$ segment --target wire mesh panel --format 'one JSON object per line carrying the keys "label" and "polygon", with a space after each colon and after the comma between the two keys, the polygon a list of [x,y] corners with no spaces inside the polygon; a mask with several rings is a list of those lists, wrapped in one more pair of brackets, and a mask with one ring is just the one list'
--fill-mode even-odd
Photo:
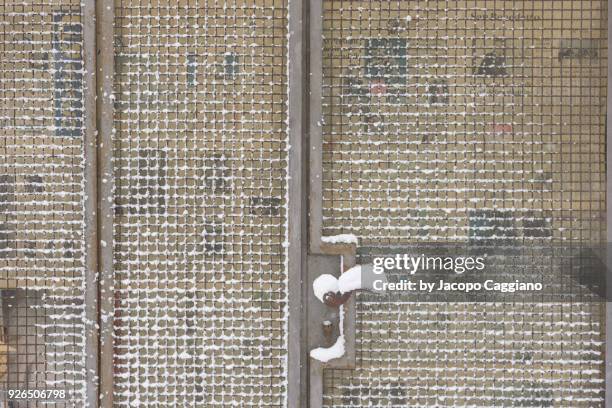
{"label": "wire mesh panel", "polygon": [[[605,239],[605,129],[607,49],[607,1],[354,1],[324,0],[323,87],[324,135],[323,234],[355,233],[363,245],[377,247],[436,242],[513,247],[603,243]],[[593,406],[602,404],[603,383],[601,305],[586,303],[540,304],[480,303],[444,304],[418,303],[395,297],[359,295],[356,370],[327,372],[325,406]],[[372,254],[362,249],[363,260]]]}
{"label": "wire mesh panel", "polygon": [[[0,307],[0,407],[40,406],[45,401],[55,400],[58,406],[84,406],[85,385],[84,272],[83,117],[83,30],[80,1],[58,0],[38,2],[4,1],[0,6]],[[29,390],[38,391],[23,402],[24,395],[9,394],[6,390]],[[45,396],[43,390],[54,391]]]}
{"label": "wire mesh panel", "polygon": [[287,171],[286,96],[287,0],[217,1],[213,0],[157,1],[115,1],[115,85],[116,93],[114,150],[116,178],[115,246],[116,306],[114,339],[116,359],[114,398],[116,406],[284,406],[286,390],[286,346],[286,179]]}

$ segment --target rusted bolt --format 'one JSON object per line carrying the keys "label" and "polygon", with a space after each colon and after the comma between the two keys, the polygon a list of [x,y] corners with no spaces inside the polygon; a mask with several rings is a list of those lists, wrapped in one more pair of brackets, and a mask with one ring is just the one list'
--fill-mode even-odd
{"label": "rusted bolt", "polygon": [[338,307],[346,302],[350,297],[352,292],[348,292],[343,294],[339,293],[329,292],[325,294],[323,298],[324,302],[327,306],[334,307]]}
{"label": "rusted bolt", "polygon": [[326,320],[322,323],[322,327],[323,333],[326,338],[327,339],[331,338],[333,330],[333,324],[331,321],[327,320]]}

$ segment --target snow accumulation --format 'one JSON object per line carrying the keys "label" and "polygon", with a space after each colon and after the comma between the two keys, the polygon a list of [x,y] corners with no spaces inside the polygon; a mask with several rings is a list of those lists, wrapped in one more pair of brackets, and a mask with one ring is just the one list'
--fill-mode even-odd
{"label": "snow accumulation", "polygon": [[341,293],[352,292],[350,291],[362,289],[361,269],[361,265],[357,265],[342,273],[338,280],[338,286]]}
{"label": "snow accumulation", "polygon": [[[361,269],[361,265],[357,265],[342,273],[339,279],[329,274],[324,274],[317,277],[313,283],[313,289],[316,297],[322,302],[324,301],[324,295],[329,292],[338,292],[345,293],[362,288]],[[344,321],[344,310],[342,304],[339,308],[339,320],[340,334],[334,345],[328,348],[319,347],[311,350],[310,355],[312,358],[322,362],[326,362],[343,356],[345,352]]]}
{"label": "snow accumulation", "polygon": [[324,302],[324,295],[329,292],[335,293],[339,291],[339,286],[338,279],[332,275],[328,274],[322,274],[314,280],[313,285],[313,289],[316,297],[322,302]]}
{"label": "snow accumulation", "polygon": [[343,356],[345,352],[345,340],[344,335],[340,335],[333,346],[326,348],[321,347],[311,350],[310,355],[313,358],[322,362],[327,362],[333,359],[339,358]]}
{"label": "snow accumulation", "polygon": [[325,236],[321,237],[322,242],[326,243],[335,244],[341,243],[346,244],[353,244],[357,245],[358,243],[358,239],[356,235],[352,234],[338,234],[340,235],[329,236]]}
{"label": "snow accumulation", "polygon": [[318,360],[322,362],[327,362],[333,359],[339,358],[343,356],[345,352],[344,322],[344,310],[343,306],[339,306],[339,324],[340,334],[334,345],[328,348],[319,347],[311,350],[310,355],[312,358]]}
{"label": "snow accumulation", "polygon": [[357,265],[341,274],[339,278],[329,274],[323,274],[316,278],[313,283],[313,289],[316,297],[322,302],[324,301],[324,295],[329,292],[338,293],[336,292],[345,293],[356,290],[362,289],[361,269],[361,265]]}

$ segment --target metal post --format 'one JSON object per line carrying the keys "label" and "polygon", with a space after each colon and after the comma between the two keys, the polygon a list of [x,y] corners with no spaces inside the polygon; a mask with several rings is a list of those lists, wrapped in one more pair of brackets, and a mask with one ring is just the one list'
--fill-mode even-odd
{"label": "metal post", "polygon": [[95,0],[86,0],[83,4],[82,15],[83,21],[83,47],[82,51],[84,63],[84,136],[83,140],[84,158],[84,213],[85,295],[85,334],[86,403],[87,407],[97,407],[99,390],[98,386],[99,374],[98,344],[99,340],[98,331],[98,254],[97,205],[97,146],[96,113],[96,52]]}
{"label": "metal post", "polygon": [[114,51],[113,47],[114,3],[110,0],[97,0],[96,5],[96,43],[97,58],[96,62],[97,108],[97,119],[98,141],[97,145],[98,165],[98,196],[97,207],[98,215],[97,219],[98,233],[98,264],[100,272],[99,288],[100,356],[100,407],[112,408],[113,402],[113,314],[114,310],[113,267],[113,214],[114,178],[112,162],[113,100],[113,91]]}
{"label": "metal post", "polygon": [[288,372],[287,407],[306,407],[304,396],[307,384],[305,344],[302,333],[306,333],[303,302],[303,279],[307,238],[306,201],[306,190],[303,185],[304,181],[305,162],[304,157],[305,135],[302,127],[304,114],[304,82],[303,55],[304,44],[303,37],[303,5],[301,0],[289,0],[288,79],[288,128],[289,146],[288,169],[288,238],[289,242],[288,257],[288,305],[289,315],[287,332],[288,362]]}

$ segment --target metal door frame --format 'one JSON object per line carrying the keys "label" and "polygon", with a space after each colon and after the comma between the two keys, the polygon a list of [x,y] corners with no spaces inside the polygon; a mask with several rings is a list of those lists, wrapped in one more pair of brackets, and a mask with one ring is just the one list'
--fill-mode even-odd
{"label": "metal door frame", "polygon": [[287,398],[287,407],[307,407],[308,383],[308,352],[305,340],[307,333],[307,312],[303,301],[308,298],[308,286],[303,284],[307,271],[308,215],[308,192],[306,184],[309,168],[308,130],[304,124],[308,121],[308,109],[309,105],[307,97],[309,76],[307,66],[308,37],[306,34],[310,28],[309,19],[309,1],[288,0],[289,11],[288,34],[288,134],[289,143],[288,164],[288,209],[287,218],[289,246],[288,251],[288,303]]}
{"label": "metal door frame", "polygon": [[[114,124],[113,82],[114,72],[114,2],[110,0],[84,0],[82,11],[84,38],[85,79],[84,83],[85,129],[84,145],[85,155],[85,199],[86,319],[87,334],[86,353],[87,406],[109,408],[113,406],[114,357],[113,348],[113,320],[114,314],[113,221],[114,183],[112,138]],[[302,125],[306,122],[308,104],[303,100],[306,96],[308,75],[305,68],[307,42],[304,33],[308,26],[308,1],[288,0],[288,131],[289,146],[288,163],[288,237],[290,244],[288,251],[288,313],[295,318],[288,319],[287,381],[286,402],[288,407],[306,406],[307,400],[303,399],[307,392],[307,356],[303,337],[307,323],[301,318],[306,287],[301,282],[305,270],[307,234],[307,211],[306,190],[308,150],[304,149],[307,136]]]}
{"label": "metal door frame", "polygon": [[[303,146],[309,146],[306,155],[302,157],[301,146],[299,154],[290,150],[290,160],[306,159],[300,173],[290,173],[290,186],[298,178],[304,177],[304,167],[307,167],[306,173],[309,179],[307,189],[302,186],[302,203],[307,200],[308,223],[307,249],[309,254],[320,254],[325,252],[321,249],[322,213],[322,178],[323,174],[322,143],[322,101],[323,19],[322,0],[308,0],[303,11],[305,15],[302,31],[309,34],[303,38],[307,43],[303,51],[302,59],[308,70],[303,73],[303,84],[308,89],[294,88],[294,84],[301,88],[302,84],[295,84],[290,76],[290,95],[296,92],[305,93],[306,114],[303,107],[289,104],[289,116],[299,113],[307,122],[300,140]],[[605,408],[612,408],[612,344],[606,340],[612,339],[612,302],[606,302],[604,344],[604,373],[605,385],[604,404]],[[612,166],[606,166],[606,201],[607,259],[608,265],[612,265],[612,191]],[[612,117],[612,66],[609,62],[612,41],[609,33],[612,32],[612,8],[608,5],[607,14],[607,104],[606,117]],[[309,396],[310,390],[303,390],[299,405],[289,405],[290,407],[317,408],[321,406],[321,400],[313,401]],[[606,165],[612,154],[612,126],[606,126]],[[289,212],[289,226],[303,220],[303,214]],[[607,294],[612,294],[612,276],[607,268]],[[308,316],[307,307],[302,307],[302,321],[313,322],[313,316]],[[301,357],[306,360],[306,365],[311,365],[312,361],[308,356],[308,350],[301,350]],[[307,282],[308,270],[303,264],[300,273],[303,282]],[[300,293],[307,303],[309,288],[302,287]],[[292,246],[304,246],[303,241],[289,241]],[[353,344],[348,344],[348,353],[355,353],[350,348]],[[301,372],[301,379],[308,378],[307,374]],[[318,367],[318,373],[322,376],[323,367]],[[290,277],[296,275],[295,271],[289,270]],[[292,292],[290,283],[290,297],[299,292]],[[290,49],[292,31],[290,21]],[[296,146],[292,139],[292,146]],[[354,306],[352,310],[354,317]]]}
{"label": "metal door frame", "polygon": [[[322,0],[288,0],[289,11],[288,30],[288,136],[289,140],[288,225],[288,294],[287,407],[310,407],[309,360],[306,337],[309,319],[306,303],[310,288],[306,285],[308,273],[307,262],[308,254],[322,254],[321,241],[322,213],[322,105]],[[84,60],[85,73],[84,86],[85,129],[84,142],[85,166],[84,182],[85,192],[86,329],[87,404],[92,407],[113,407],[113,343],[112,339],[114,306],[113,287],[113,180],[112,157],[114,51],[113,46],[114,2],[107,0],[85,0],[83,4]],[[605,341],[605,407],[612,407],[612,360],[612,345]],[[612,241],[612,167],[607,167],[606,218],[608,243]],[[612,65],[608,63],[607,116],[612,117]],[[612,302],[606,304],[605,339],[612,338]],[[612,155],[612,127],[606,127],[606,162]],[[612,32],[612,9],[608,7],[608,33]],[[612,253],[608,251],[608,261],[612,260]],[[608,50],[612,43],[608,34]],[[612,288],[612,280],[608,278],[608,285]]]}
{"label": "metal door frame", "polygon": [[[99,390],[97,378],[99,361],[98,350],[99,340],[98,323],[98,244],[98,222],[96,214],[98,203],[98,188],[97,177],[98,167],[96,81],[96,35],[95,24],[96,6],[94,0],[87,0],[82,3],[83,44],[84,76],[84,135],[83,141],[84,157],[84,226],[85,290],[85,324],[86,336],[85,343],[86,361],[85,368],[87,373],[86,380],[86,405],[93,407],[97,406]],[[96,376],[88,374],[94,372]]]}
{"label": "metal door frame", "polygon": [[112,165],[113,93],[114,50],[113,46],[114,2],[110,0],[85,0],[82,4],[84,78],[84,137],[83,141],[84,155],[84,186],[85,292],[86,366],[86,407],[112,407],[113,347],[112,335],[113,329],[113,201],[114,183]]}

